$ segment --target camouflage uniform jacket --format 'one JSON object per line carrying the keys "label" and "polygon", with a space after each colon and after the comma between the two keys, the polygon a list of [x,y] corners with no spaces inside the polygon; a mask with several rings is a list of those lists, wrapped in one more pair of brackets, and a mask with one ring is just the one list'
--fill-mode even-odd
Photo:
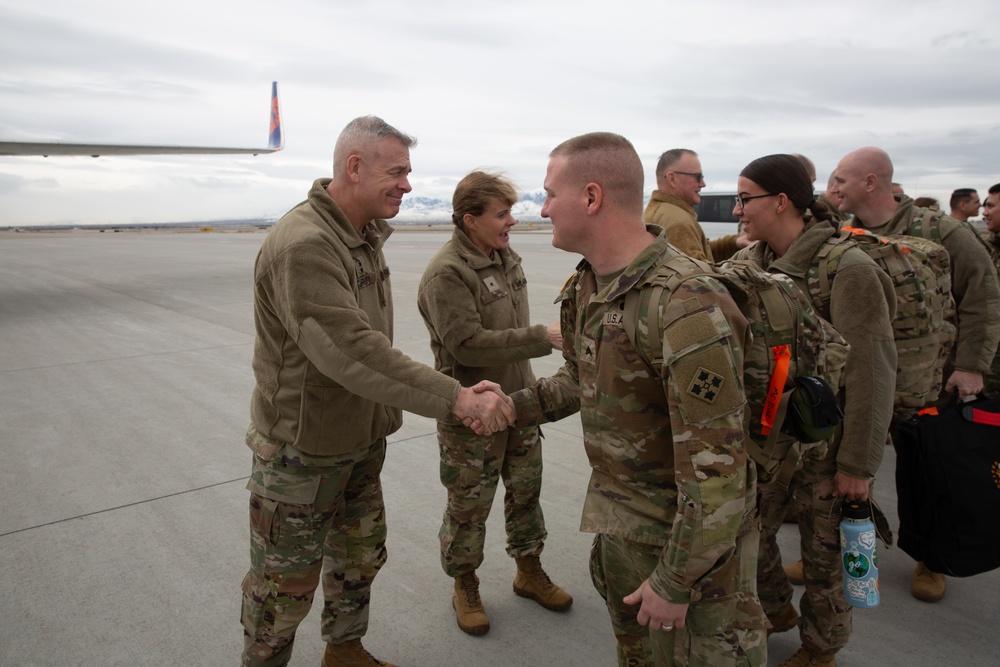
{"label": "camouflage uniform jacket", "polygon": [[701,227],[697,221],[697,215],[692,206],[675,196],[654,189],[643,215],[643,222],[664,228],[670,243],[689,256],[709,262],[713,261],[712,249]]}
{"label": "camouflage uniform jacket", "polygon": [[256,259],[254,274],[254,314],[256,334],[252,364],[256,380],[251,403],[251,427],[259,437],[247,439],[249,446],[266,459],[284,442],[305,453],[329,456],[353,452],[391,434],[401,426],[400,408],[437,419],[449,414],[460,387],[458,382],[414,361],[392,347],[392,301],[389,274],[381,248],[392,229],[383,219],[368,222],[361,237],[325,190],[331,179],[318,179],[306,199],[281,218],[267,236]]}
{"label": "camouflage uniform jacket", "polygon": [[[657,379],[637,353],[621,323],[626,292],[642,288],[660,264],[678,255],[660,228],[647,227],[657,238],[609,285],[598,293],[594,270],[583,260],[560,294],[565,363],[557,373],[514,395],[519,427],[559,419],[580,410],[585,447],[592,469],[581,522],[582,531],[611,534],[644,544],[664,547],[658,566],[648,577],[655,593],[674,603],[723,602],[706,608],[725,612],[712,617],[731,627],[760,627],[762,613],[754,591],[734,591],[741,567],[753,567],[734,558],[735,545],[754,527],[756,472],[743,447],[744,390],[742,384],[743,350],[750,342],[749,326],[724,287],[710,277],[691,278],[672,293],[664,290],[658,318],[662,329],[664,368]],[[648,326],[645,313],[641,312],[638,327],[640,342]],[[756,554],[756,545],[746,545],[742,554]]]}
{"label": "camouflage uniform jacket", "polygon": [[882,226],[872,227],[857,219],[852,224],[881,235],[916,235],[913,229],[915,218],[921,217],[925,224],[934,218],[939,219],[940,239],[933,239],[942,244],[949,253],[952,269],[952,289],[957,311],[957,339],[954,354],[956,369],[987,374],[1000,341],[1000,319],[996,315],[1000,310],[1000,286],[996,270],[982,241],[971,226],[942,213],[914,206],[912,199],[905,195],[896,195],[899,205],[893,218]]}
{"label": "camouflage uniform jacket", "polygon": [[[426,268],[418,288],[418,308],[429,331],[436,369],[469,387],[485,379],[497,382],[507,394],[530,385],[535,381],[529,359],[546,355],[552,351],[545,325],[530,325],[527,282],[521,266],[521,258],[512,250],[495,250],[491,259],[482,253],[463,230],[456,228],[451,239],[437,253]],[[453,416],[444,420],[452,424],[459,423]]]}
{"label": "camouflage uniform jacket", "polygon": [[808,274],[817,253],[836,232],[833,223],[812,220],[780,259],[766,243],[757,242],[737,254],[736,259],[750,259],[768,272],[786,274],[811,298],[818,313],[839,331],[851,346],[844,373],[844,417],[842,434],[835,443],[838,470],[849,476],[862,479],[874,477],[883,457],[886,435],[892,415],[897,359],[892,327],[896,309],[896,299],[891,280],[863,250],[853,247],[846,250],[833,281],[828,305],[819,299],[818,286],[808,285]]}

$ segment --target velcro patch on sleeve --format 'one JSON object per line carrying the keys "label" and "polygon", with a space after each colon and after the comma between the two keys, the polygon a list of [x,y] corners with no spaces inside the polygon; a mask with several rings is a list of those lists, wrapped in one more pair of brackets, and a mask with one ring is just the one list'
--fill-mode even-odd
{"label": "velcro patch on sleeve", "polygon": [[722,341],[731,333],[731,326],[717,309],[700,311],[674,321],[664,332],[664,363],[669,366],[675,395],[679,404],[682,419],[687,423],[698,424],[712,421],[737,409],[745,403],[745,397],[729,345]]}

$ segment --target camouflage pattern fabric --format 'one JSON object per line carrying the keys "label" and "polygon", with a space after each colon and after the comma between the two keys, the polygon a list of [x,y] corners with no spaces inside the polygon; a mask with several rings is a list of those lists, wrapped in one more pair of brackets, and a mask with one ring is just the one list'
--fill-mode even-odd
{"label": "camouflage pattern fabric", "polygon": [[508,554],[513,558],[540,554],[547,534],[539,501],[542,478],[542,449],[539,428],[512,429],[489,436],[479,436],[463,426],[452,427],[438,422],[438,435],[441,453],[440,478],[447,491],[447,504],[440,533],[442,567],[449,577],[454,577],[478,569],[484,558],[486,523],[500,478],[505,485],[504,512]]}
{"label": "camouflage pattern fabric", "polygon": [[845,228],[821,248],[809,272],[809,287],[814,299],[821,303],[829,302],[833,281],[844,253],[849,247],[858,247],[876,262],[890,278],[896,295],[896,315],[892,322],[894,338],[898,355],[894,403],[899,418],[908,418],[914,411],[935,400],[942,391],[944,366],[955,341],[955,304],[951,292],[951,262],[945,249],[933,241],[915,236],[880,237],[860,229]]}
{"label": "camouflage pattern fabric", "polygon": [[241,619],[244,629],[243,667],[279,667],[289,663],[297,627],[309,611],[321,574],[325,601],[321,617],[322,637],[327,643],[338,643],[363,636],[367,630],[371,583],[386,560],[386,528],[380,475],[385,453],[385,440],[380,440],[367,449],[337,457],[308,456],[285,444],[269,461],[256,454],[250,481],[251,567],[243,582],[243,605]]}
{"label": "camouflage pattern fabric", "polygon": [[[736,628],[715,632],[714,628],[726,625],[725,618],[734,611],[729,603],[717,603],[691,606],[685,627],[666,631],[639,625],[636,621],[636,608],[625,605],[622,599],[640,586],[644,578],[642,574],[655,568],[661,556],[659,548],[604,534],[595,536],[590,559],[590,572],[595,588],[606,602],[617,642],[616,649],[619,667],[687,666],[710,667],[765,665],[767,661],[766,630],[759,628],[746,629]],[[740,529],[746,540],[742,545],[755,544],[757,530],[755,520],[749,518]],[[741,572],[741,588],[753,588],[753,572]],[[709,634],[704,634],[705,627],[714,630]],[[742,561],[742,554],[737,554],[736,558]]]}
{"label": "camouflage pattern fabric", "polygon": [[[653,592],[672,603],[689,604],[688,618],[706,642],[719,642],[718,655],[730,650],[732,630],[764,630],[766,623],[752,578],[740,574],[755,571],[756,533],[743,531],[747,521],[756,521],[756,469],[744,450],[743,350],[750,344],[748,324],[724,287],[712,277],[695,277],[671,292],[663,292],[654,317],[640,307],[638,345],[648,347],[650,336],[662,337],[663,368],[658,377],[647,367],[622,326],[625,296],[632,289],[642,289],[661,263],[680,256],[657,227],[646,226],[657,237],[613,282],[599,291],[593,270],[583,261],[560,295],[565,364],[556,374],[514,394],[519,427],[560,418],[580,410],[585,447],[592,469],[580,529],[645,545],[655,555],[630,575],[637,583],[647,579]],[[624,621],[611,609],[613,627]],[[663,330],[650,332],[647,322],[656,322]],[[689,650],[705,650],[700,641]],[[629,610],[633,620],[639,609]]]}
{"label": "camouflage pattern fabric", "polygon": [[794,475],[791,487],[786,489],[777,484],[760,484],[759,489],[761,513],[761,534],[757,584],[761,601],[768,616],[777,616],[782,608],[793,600],[794,590],[783,569],[780,551],[775,538],[793,494],[799,513],[800,542],[805,581],[805,591],[800,602],[800,635],[803,645],[818,654],[834,654],[848,643],[852,629],[852,607],[844,600],[839,541],[839,528],[842,500],[834,496],[837,467],[833,451],[821,446],[804,453],[801,469]]}
{"label": "camouflage pattern fabric", "polygon": [[[850,346],[839,332],[816,312],[809,297],[787,276],[779,273],[769,274],[745,259],[713,267],[686,257],[679,257],[661,265],[650,284],[672,291],[685,280],[697,275],[708,275],[723,283],[750,325],[754,343],[744,351],[744,384],[748,406],[748,452],[757,464],[759,480],[768,481],[779,476],[787,483],[803,446],[794,436],[783,433],[779,409],[770,434],[765,434],[763,415],[768,405],[774,408],[795,389],[795,377],[821,377],[835,393],[843,386],[843,373]],[[631,290],[626,297],[623,325],[631,340],[635,340],[640,307],[648,313],[650,299],[657,299],[658,289],[641,291]],[[772,378],[777,370],[776,349],[788,347],[790,359],[781,396],[770,396]],[[653,344],[650,356],[639,350],[654,372],[663,363],[660,347]]]}
{"label": "camouflage pattern fabric", "polygon": [[[945,370],[946,378],[954,367],[982,373],[987,372],[992,362],[992,353],[1000,337],[1000,320],[994,315],[1000,307],[1000,286],[985,242],[968,222],[960,221],[941,212],[915,206],[912,199],[905,195],[897,195],[898,207],[892,219],[879,227],[868,228],[871,232],[885,236],[906,235],[922,237],[941,244],[947,251],[951,260],[951,281],[956,310],[957,339]],[[941,401],[946,401],[948,396],[940,396]]]}

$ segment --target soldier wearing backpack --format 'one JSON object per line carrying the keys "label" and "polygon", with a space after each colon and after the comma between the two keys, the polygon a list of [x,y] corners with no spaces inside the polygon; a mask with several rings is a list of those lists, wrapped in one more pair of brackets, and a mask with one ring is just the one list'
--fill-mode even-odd
{"label": "soldier wearing backpack", "polygon": [[[762,524],[758,577],[759,596],[773,627],[770,632],[781,632],[799,626],[802,647],[781,666],[836,665],[835,654],[846,644],[851,633],[851,608],[843,598],[838,530],[842,500],[867,500],[870,483],[881,462],[892,410],[897,357],[891,324],[897,301],[889,277],[858,247],[847,248],[832,280],[830,299],[821,299],[808,279],[818,253],[839,234],[828,209],[814,198],[810,179],[800,162],[792,155],[771,155],[752,161],[740,174],[734,214],[739,216],[753,245],[737,254],[736,259],[749,259],[770,273],[785,273],[810,297],[818,313],[835,327],[850,344],[840,395],[845,416],[842,430],[831,442],[807,450],[789,488],[771,482],[758,487]],[[793,589],[783,570],[775,536],[793,492],[797,498],[806,590],[801,602],[801,620],[792,603]]]}
{"label": "soldier wearing backpack", "polygon": [[519,428],[580,412],[591,471],[580,529],[596,534],[591,556],[591,578],[607,604],[621,665],[762,666],[766,664],[766,620],[757,598],[754,576],[758,537],[755,496],[756,470],[744,447],[743,350],[750,344],[749,324],[724,286],[709,276],[694,277],[671,291],[663,291],[655,319],[643,317],[639,325],[671,352],[658,375],[651,373],[624,330],[622,313],[628,292],[648,289],[645,279],[667,261],[685,256],[668,244],[664,229],[642,223],[643,171],[637,152],[623,136],[595,132],[570,139],[552,150],[544,184],[547,197],[541,213],[553,222],[553,246],[585,257],[560,294],[564,365],[557,373],[513,394]]}
{"label": "soldier wearing backpack", "polygon": [[[954,391],[962,399],[984,391],[984,375],[989,373],[1000,339],[1000,283],[986,246],[971,226],[937,211],[916,207],[906,195],[893,195],[890,185],[893,171],[891,159],[883,149],[868,146],[850,153],[841,160],[836,169],[835,195],[841,197],[838,204],[840,211],[854,214],[853,225],[882,236],[906,235],[926,238],[941,244],[948,252],[951,262],[951,284],[956,310],[957,340],[945,369],[946,382],[939,403],[946,401]],[[945,593],[945,576],[926,569],[923,563],[917,563],[910,592],[917,598],[929,602],[940,600]]]}

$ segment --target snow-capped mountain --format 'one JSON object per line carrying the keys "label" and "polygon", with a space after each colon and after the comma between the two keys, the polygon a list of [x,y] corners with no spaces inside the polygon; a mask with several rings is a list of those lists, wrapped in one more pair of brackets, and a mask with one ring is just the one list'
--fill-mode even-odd
{"label": "snow-capped mountain", "polygon": [[[450,200],[432,198],[417,196],[405,196],[401,205],[399,214],[393,219],[393,223],[424,222],[451,222],[452,208]],[[528,222],[536,222],[541,220],[540,211],[545,198],[545,191],[539,190],[522,194],[521,199],[512,206],[512,213],[517,220]]]}

